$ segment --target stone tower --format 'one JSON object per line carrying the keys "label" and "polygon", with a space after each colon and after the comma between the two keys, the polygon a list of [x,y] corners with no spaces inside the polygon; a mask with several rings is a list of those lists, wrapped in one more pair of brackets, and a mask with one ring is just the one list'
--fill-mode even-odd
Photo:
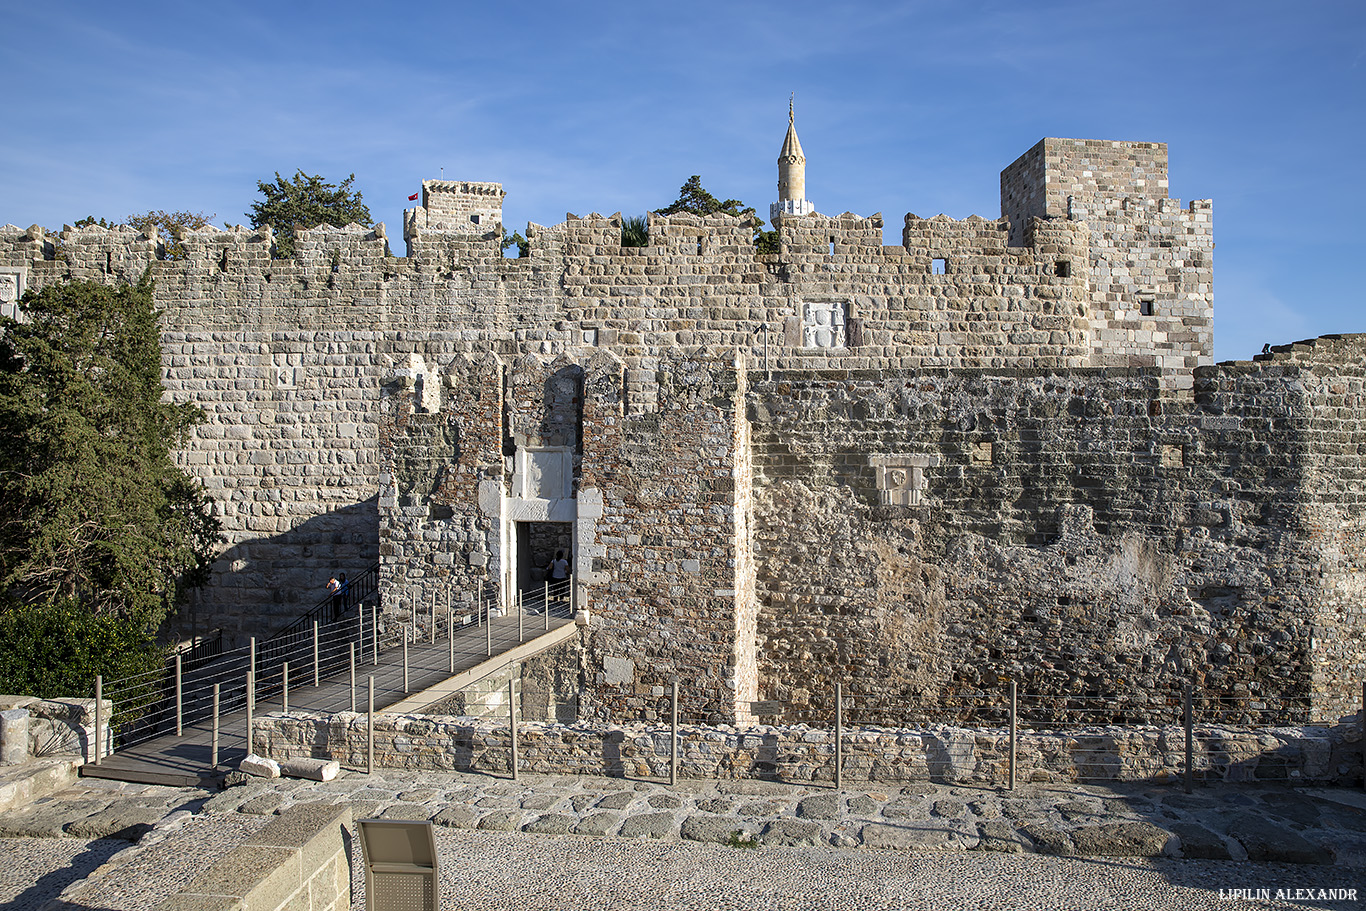
{"label": "stone tower", "polygon": [[778,159],[778,201],[770,205],[770,221],[776,222],[781,215],[806,215],[815,213],[814,205],[805,198],[805,157],[795,129],[793,104],[790,99],[789,112],[789,126]]}

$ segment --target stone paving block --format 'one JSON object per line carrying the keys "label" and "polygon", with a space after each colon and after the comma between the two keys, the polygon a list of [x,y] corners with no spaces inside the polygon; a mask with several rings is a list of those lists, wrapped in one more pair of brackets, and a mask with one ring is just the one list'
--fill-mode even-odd
{"label": "stone paving block", "polygon": [[965,850],[975,847],[979,840],[974,826],[973,832],[945,825],[929,825],[913,823],[901,824],[867,823],[861,831],[862,843],[865,847],[898,850]]}
{"label": "stone paving block", "polygon": [[1162,856],[1172,838],[1171,833],[1153,824],[1141,821],[1120,821],[1083,825],[1072,828],[1068,833],[1077,854],[1083,856],[1119,856],[1152,857]]}
{"label": "stone paving block", "polygon": [[833,819],[838,816],[840,808],[840,795],[831,793],[815,795],[804,798],[797,804],[797,816],[807,819]]}
{"label": "stone paving block", "polygon": [[1216,833],[1203,826],[1192,823],[1176,822],[1167,827],[1180,839],[1180,849],[1182,857],[1189,859],[1224,860],[1233,859],[1226,841]]}
{"label": "stone paving block", "polygon": [[680,836],[685,839],[702,842],[725,844],[742,828],[734,818],[725,816],[699,815],[685,817],[680,828]]}
{"label": "stone paving block", "polygon": [[620,823],[621,815],[613,813],[595,813],[581,819],[574,828],[574,834],[592,836],[605,836],[615,828]]}
{"label": "stone paving block", "polygon": [[769,823],[761,833],[764,843],[783,846],[814,845],[821,843],[822,828],[819,823],[795,819],[777,819]]}
{"label": "stone paving block", "polygon": [[495,810],[480,818],[477,829],[496,831],[515,831],[521,824],[522,814],[521,810]]}
{"label": "stone paving block", "polygon": [[269,815],[277,811],[286,800],[286,795],[273,792],[267,792],[250,798],[238,806],[238,812],[251,815]]}
{"label": "stone paving block", "polygon": [[521,807],[526,810],[546,810],[557,803],[562,799],[562,794],[553,793],[543,793],[531,795],[521,801]]}
{"label": "stone paving block", "polygon": [[977,850],[993,851],[1016,854],[1029,852],[1032,844],[1021,835],[1014,823],[1001,819],[990,819],[978,823],[979,842],[977,846]]}
{"label": "stone paving block", "polygon": [[547,814],[539,817],[522,827],[523,831],[534,834],[551,834],[556,835],[569,833],[574,829],[577,822],[575,817],[563,814]]}
{"label": "stone paving block", "polygon": [[605,796],[597,802],[596,807],[602,809],[610,809],[619,810],[624,809],[632,804],[636,799],[637,795],[633,792],[617,792]]}
{"label": "stone paving block", "polygon": [[1273,821],[1247,813],[1239,813],[1230,818],[1227,829],[1228,835],[1240,843],[1246,851],[1249,860],[1302,864],[1332,864],[1335,858],[1331,849],[1311,843],[1302,836],[1290,829]]}
{"label": "stone paving block", "polygon": [[400,801],[386,806],[382,812],[381,818],[388,819],[425,821],[433,818],[435,814],[435,808],[425,804]]}
{"label": "stone paving block", "polygon": [[663,838],[675,833],[678,826],[673,813],[665,812],[639,814],[630,816],[623,821],[618,834],[623,837],[630,838]]}
{"label": "stone paving block", "polygon": [[665,793],[651,795],[647,801],[650,806],[657,809],[677,809],[683,806],[683,801],[677,797],[673,795]]}
{"label": "stone paving block", "polygon": [[479,815],[468,807],[461,805],[449,805],[432,817],[433,823],[440,826],[464,829],[474,828],[479,820]]}
{"label": "stone paving block", "polygon": [[1075,856],[1076,850],[1067,834],[1047,821],[1038,820],[1027,824],[1019,830],[1033,843],[1037,853],[1059,856]]}

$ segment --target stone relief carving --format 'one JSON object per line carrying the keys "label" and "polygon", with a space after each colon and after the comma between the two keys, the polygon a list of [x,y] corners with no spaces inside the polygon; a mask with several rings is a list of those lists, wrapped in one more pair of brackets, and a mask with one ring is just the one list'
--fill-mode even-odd
{"label": "stone relief carving", "polygon": [[870,463],[875,470],[880,505],[916,506],[921,504],[928,483],[925,474],[926,469],[940,464],[940,457],[936,455],[875,455],[870,457]]}
{"label": "stone relief carving", "polygon": [[845,309],[843,303],[828,301],[811,301],[803,303],[802,345],[809,348],[841,348],[845,346]]}

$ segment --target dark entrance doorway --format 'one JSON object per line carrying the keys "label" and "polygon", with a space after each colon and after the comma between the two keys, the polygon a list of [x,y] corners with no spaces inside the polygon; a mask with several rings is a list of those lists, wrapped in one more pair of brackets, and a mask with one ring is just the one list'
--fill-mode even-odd
{"label": "dark entrance doorway", "polygon": [[558,551],[564,551],[565,559],[572,560],[573,522],[516,522],[518,563],[517,568],[517,583],[519,590],[526,591],[533,589],[540,590],[547,578],[550,565]]}

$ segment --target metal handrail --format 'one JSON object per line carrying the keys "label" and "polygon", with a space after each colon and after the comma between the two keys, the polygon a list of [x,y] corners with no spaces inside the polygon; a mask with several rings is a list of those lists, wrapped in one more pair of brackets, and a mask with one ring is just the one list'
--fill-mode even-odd
{"label": "metal handrail", "polygon": [[[344,613],[353,606],[368,602],[377,595],[380,564],[377,562],[354,579],[347,579],[345,592],[339,595],[343,600],[342,609]],[[333,619],[333,602],[339,596],[329,593],[316,604],[313,608],[273,635],[273,639],[303,630],[311,630],[312,624],[315,620],[321,622]]]}

